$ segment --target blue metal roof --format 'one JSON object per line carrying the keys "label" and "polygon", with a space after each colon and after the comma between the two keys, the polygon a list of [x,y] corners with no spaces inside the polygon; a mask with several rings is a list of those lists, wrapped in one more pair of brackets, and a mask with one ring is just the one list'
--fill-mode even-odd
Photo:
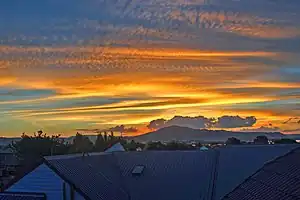
{"label": "blue metal roof", "polygon": [[232,146],[220,149],[220,153],[217,173],[218,173],[216,181],[215,199],[218,200],[225,196],[225,195],[231,191],[247,178],[254,173],[259,169],[266,163],[273,160],[278,157],[283,155],[296,148],[300,145],[238,145],[236,146]]}
{"label": "blue metal roof", "polygon": [[[211,199],[212,187],[212,180],[214,175],[215,159],[216,155],[214,151],[203,152],[195,151],[180,151],[170,152],[166,151],[164,152],[151,151],[147,152],[129,152],[121,154],[115,154],[121,171],[123,185],[131,195],[131,200],[154,200],[164,200],[168,199],[177,200],[189,199],[190,200],[206,200]],[[132,170],[139,165],[143,165],[144,167],[143,173],[138,176],[132,175]]]}
{"label": "blue metal roof", "polygon": [[112,155],[106,154],[105,154],[70,157],[57,159],[51,159],[47,160],[49,166],[61,176],[68,181],[79,191],[81,191],[85,197],[94,200],[128,200],[128,194],[121,188],[120,183],[120,174],[118,169],[114,163],[114,159]]}
{"label": "blue metal roof", "polygon": [[2,192],[4,193],[0,193],[0,200],[46,200],[46,198],[45,194],[33,193],[21,193],[17,192],[19,193],[11,192]]}
{"label": "blue metal roof", "polygon": [[[100,199],[111,200],[142,200],[165,199],[181,200],[183,199],[196,200],[204,200],[209,199],[213,189],[210,181],[213,175],[215,163],[215,154],[213,151],[205,152],[184,152],[180,151],[176,152],[159,152],[151,151],[147,152],[128,152],[74,157],[68,157],[65,159],[47,159],[48,165],[73,184],[79,190],[85,194],[87,198],[94,200]],[[134,166],[144,165],[143,173],[137,177],[131,174]]]}
{"label": "blue metal roof", "polygon": [[253,175],[251,176],[230,193],[223,198],[223,200],[288,200],[300,200],[300,191],[299,187],[300,183],[300,148],[291,152],[284,156],[280,157],[273,161],[265,165]]}
{"label": "blue metal roof", "polygon": [[[298,147],[294,145],[242,145],[223,148],[218,150],[198,151],[158,151],[126,152],[91,154],[87,156],[62,156],[46,158],[46,164],[67,181],[79,192],[87,199],[94,200],[102,199],[109,200],[164,200],[168,199],[177,200],[181,200],[185,199],[192,200],[219,200],[236,187],[248,177],[260,168],[266,163]],[[137,166],[144,166],[142,173],[138,175],[132,174],[133,169]]]}

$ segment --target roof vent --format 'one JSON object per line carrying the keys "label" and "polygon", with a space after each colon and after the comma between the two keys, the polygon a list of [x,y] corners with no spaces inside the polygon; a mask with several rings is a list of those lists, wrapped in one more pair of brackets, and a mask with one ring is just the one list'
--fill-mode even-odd
{"label": "roof vent", "polygon": [[138,176],[142,174],[144,170],[145,166],[141,165],[138,165],[134,167],[132,171],[132,175],[134,175]]}

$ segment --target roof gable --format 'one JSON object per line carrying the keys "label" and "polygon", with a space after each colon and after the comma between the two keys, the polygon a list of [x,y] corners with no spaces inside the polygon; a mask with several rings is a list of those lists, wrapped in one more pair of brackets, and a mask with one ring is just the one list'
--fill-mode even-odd
{"label": "roof gable", "polygon": [[124,152],[125,150],[121,143],[119,142],[115,144],[106,150],[105,151],[106,153],[119,152]]}
{"label": "roof gable", "polygon": [[128,200],[128,194],[123,190],[119,184],[120,180],[118,168],[112,167],[114,166],[112,158],[109,154],[94,154],[96,155],[91,155],[71,157],[70,156],[65,159],[61,158],[56,160],[52,158],[50,159],[46,159],[46,163],[64,179],[73,185],[77,191],[79,191],[88,199],[94,200],[98,199],[115,200]]}

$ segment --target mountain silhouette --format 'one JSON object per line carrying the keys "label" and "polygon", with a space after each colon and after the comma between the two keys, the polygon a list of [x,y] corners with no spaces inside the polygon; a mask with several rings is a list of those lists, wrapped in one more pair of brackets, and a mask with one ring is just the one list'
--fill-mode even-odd
{"label": "mountain silhouette", "polygon": [[251,141],[258,136],[262,135],[266,136],[270,139],[280,139],[285,137],[285,135],[279,132],[237,132],[221,130],[194,129],[185,127],[175,126],[171,126],[169,127],[161,128],[161,129],[138,136],[134,137],[134,140],[141,142],[156,141],[170,141],[174,140],[179,141],[196,141],[219,142],[224,142],[231,137],[235,137],[243,141]]}

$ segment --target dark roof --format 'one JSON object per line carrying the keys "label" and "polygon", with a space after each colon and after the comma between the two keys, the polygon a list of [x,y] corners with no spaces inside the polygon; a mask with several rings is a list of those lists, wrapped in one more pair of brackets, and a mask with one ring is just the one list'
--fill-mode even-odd
{"label": "dark roof", "polygon": [[236,187],[247,178],[254,173],[259,169],[266,163],[273,160],[278,157],[284,155],[294,149],[300,146],[298,145],[237,145],[220,149],[220,153],[218,166],[216,184],[215,194],[216,200],[219,200]]}
{"label": "dark roof", "polygon": [[[205,200],[211,199],[212,188],[211,181],[213,177],[215,162],[215,154],[213,151],[207,152],[198,152],[194,151],[186,152],[181,151],[175,152],[163,152],[149,151],[147,152],[127,152],[110,154],[92,155],[88,156],[62,159],[46,159],[49,166],[55,170],[71,183],[89,199],[95,200],[100,199],[129,200],[141,200],[166,199],[179,200],[186,199]],[[132,174],[133,167],[141,165],[145,166],[143,171],[138,177]]]}
{"label": "dark roof", "polygon": [[[189,152],[178,151],[172,152],[152,152],[151,151],[142,153],[138,152],[131,153],[115,154],[121,174],[123,186],[131,195],[131,200],[151,200],[155,199],[160,200],[164,200],[168,199],[177,200],[189,199],[190,200],[209,200],[211,197],[213,186],[211,181],[214,177],[215,159],[216,155],[214,151],[204,152],[191,151]],[[145,166],[142,174],[138,176],[135,176],[131,173],[135,166],[139,166],[141,165]]]}
{"label": "dark roof", "polygon": [[[236,187],[248,177],[264,165],[265,163],[285,154],[299,146],[293,145],[243,145],[221,148],[217,150],[211,149],[207,151],[153,151],[131,152],[103,153],[95,153],[84,156],[80,155],[69,155],[49,157],[45,157],[45,163],[66,181],[70,184],[83,196],[88,200],[96,200],[100,199],[111,200],[163,200],[167,199],[178,200],[186,199],[193,200],[219,200]],[[137,166],[144,168],[138,173],[132,173]]]}
{"label": "dark roof", "polygon": [[276,199],[281,200],[300,200],[300,150],[299,148],[292,151],[286,155],[278,158],[273,161],[268,163],[262,168],[255,173],[247,179],[229,194],[225,196],[224,200],[272,200]]}
{"label": "dark roof", "polygon": [[124,191],[120,185],[120,173],[117,167],[114,163],[115,162],[114,157],[110,154],[96,154],[81,156],[74,156],[76,157],[69,156],[58,158],[59,159],[46,158],[46,164],[67,181],[78,191],[87,199],[95,200],[100,199],[111,200],[125,200],[129,199],[128,194]]}
{"label": "dark roof", "polygon": [[2,192],[4,193],[0,193],[0,200],[46,200],[46,195],[41,193],[32,193],[16,192]]}

